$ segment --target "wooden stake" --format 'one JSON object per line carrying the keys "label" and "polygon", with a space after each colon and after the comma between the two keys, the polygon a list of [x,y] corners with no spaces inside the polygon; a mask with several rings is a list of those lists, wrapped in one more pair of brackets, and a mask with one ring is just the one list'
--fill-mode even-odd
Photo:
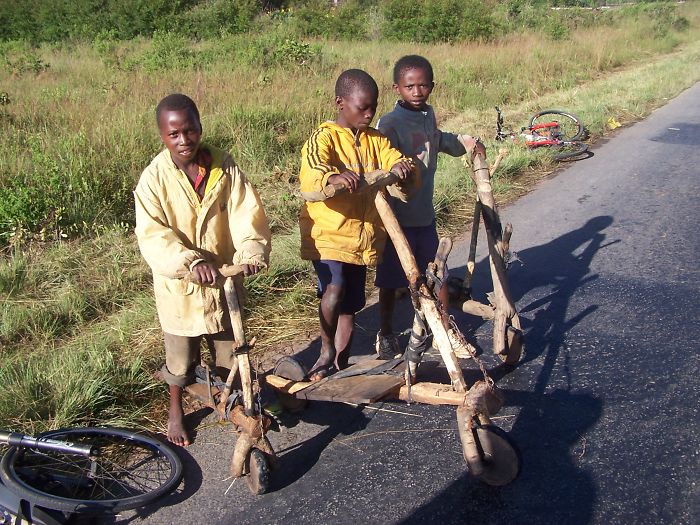
{"label": "wooden stake", "polygon": [[239,349],[245,348],[247,344],[243,324],[242,317],[234,280],[236,277],[230,277],[225,280],[224,290],[229,312],[235,343],[234,351],[237,361],[237,368],[241,377],[241,382],[244,400],[244,406],[247,415],[252,415],[254,410],[252,384],[250,369],[250,364],[248,356],[247,349],[243,352],[239,352]]}
{"label": "wooden stake", "polygon": [[504,355],[508,353],[507,336],[506,332],[509,322],[519,325],[514,304],[511,298],[506,272],[503,249],[507,246],[512,228],[507,229],[507,236],[504,236],[503,229],[496,209],[491,186],[490,174],[486,160],[482,154],[475,154],[473,161],[473,170],[472,177],[477,188],[478,197],[482,205],[482,212],[487,238],[489,253],[489,261],[494,291],[495,312],[494,316],[493,339],[493,347],[494,353]]}
{"label": "wooden stake", "polygon": [[457,358],[452,350],[446,328],[436,302],[430,298],[431,294],[427,287],[424,283],[418,284],[418,280],[420,275],[415,258],[395,216],[382,191],[375,196],[375,205],[395,248],[403,269],[408,279],[410,288],[414,291],[418,288],[418,293],[420,308],[431,330],[435,343],[442,357],[455,390],[459,392],[466,392],[466,384]]}

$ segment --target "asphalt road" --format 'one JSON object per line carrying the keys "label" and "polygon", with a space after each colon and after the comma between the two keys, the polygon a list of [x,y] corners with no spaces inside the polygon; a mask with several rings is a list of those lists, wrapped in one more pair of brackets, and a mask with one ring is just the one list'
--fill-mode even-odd
{"label": "asphalt road", "polygon": [[[137,514],[120,517],[119,523],[167,524],[197,522],[211,524],[286,523],[442,523],[574,524],[597,523],[700,523],[699,364],[700,302],[698,298],[698,175],[700,171],[700,83],[595,150],[593,157],[570,165],[501,213],[515,227],[511,247],[523,263],[511,266],[511,286],[525,328],[527,345],[521,364],[506,370],[490,352],[489,326],[466,316],[457,317],[463,331],[480,345],[485,359],[507,400],[497,422],[518,444],[524,461],[520,478],[502,489],[486,486],[466,473],[452,408],[387,402],[375,406],[392,412],[317,402],[280,432],[269,433],[280,460],[268,495],[251,496],[243,480],[225,480],[234,438],[229,428],[213,425],[211,417],[201,423],[195,444],[183,452],[188,474],[180,492]],[[376,306],[369,306],[360,316],[356,354],[369,354],[378,323]],[[464,272],[464,245],[457,244],[450,260],[453,274]],[[490,285],[486,262],[481,257],[475,285],[482,294]],[[421,370],[446,382],[445,370],[433,363]],[[479,377],[474,365],[462,363],[469,380]],[[316,341],[301,354],[310,362],[318,348]]]}

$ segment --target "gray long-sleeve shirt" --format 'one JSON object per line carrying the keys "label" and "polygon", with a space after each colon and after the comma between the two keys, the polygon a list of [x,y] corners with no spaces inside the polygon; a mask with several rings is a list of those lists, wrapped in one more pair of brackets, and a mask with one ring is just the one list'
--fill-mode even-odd
{"label": "gray long-sleeve shirt", "polygon": [[455,134],[444,132],[438,129],[435,115],[432,106],[427,105],[426,111],[415,111],[404,108],[397,102],[393,110],[380,118],[377,127],[381,133],[388,137],[393,147],[397,148],[406,156],[417,157],[422,160],[421,172],[422,182],[420,190],[407,203],[392,198],[392,207],[401,225],[410,227],[430,225],[435,219],[433,203],[433,194],[438,152],[443,152],[453,156],[462,156],[466,151]]}

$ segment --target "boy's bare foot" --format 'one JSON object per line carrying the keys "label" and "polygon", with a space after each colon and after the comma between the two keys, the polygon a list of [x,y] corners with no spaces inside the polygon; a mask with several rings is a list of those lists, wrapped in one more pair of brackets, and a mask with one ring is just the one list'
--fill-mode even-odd
{"label": "boy's bare foot", "polygon": [[187,446],[191,444],[190,438],[185,428],[184,421],[184,414],[181,407],[179,410],[171,408],[168,421],[167,430],[167,439],[172,443],[179,446]]}
{"label": "boy's bare foot", "polygon": [[309,381],[314,382],[319,381],[335,372],[335,359],[327,353],[322,352],[321,355],[312,368],[308,375]]}

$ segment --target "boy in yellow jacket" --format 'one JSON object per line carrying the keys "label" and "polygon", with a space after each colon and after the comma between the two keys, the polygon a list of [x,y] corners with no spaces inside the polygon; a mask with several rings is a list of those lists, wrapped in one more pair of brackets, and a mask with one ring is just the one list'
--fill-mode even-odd
{"label": "boy in yellow jacket", "polygon": [[[156,117],[161,139],[166,147],[143,172],[134,192],[136,212],[136,235],[141,253],[152,270],[157,311],[164,334],[166,361],[161,372],[169,386],[170,402],[167,439],[178,445],[186,446],[191,442],[183,422],[182,390],[191,380],[193,369],[197,362],[202,338],[206,340],[212,354],[219,366],[230,368],[233,338],[227,306],[221,290],[212,286],[218,275],[218,268],[225,264],[242,265],[246,276],[254,274],[267,265],[270,249],[270,230],[259,196],[227,152],[201,143],[202,129],[198,109],[190,98],[181,94],[171,94],[161,100],[156,109]],[[188,271],[192,273],[194,282],[181,279]]]}
{"label": "boy in yellow jacket", "polygon": [[373,78],[362,70],[352,69],[343,72],[337,79],[335,87],[336,120],[322,123],[304,145],[302,151],[300,182],[302,192],[320,191],[327,184],[342,184],[349,191],[322,202],[306,202],[300,212],[301,258],[312,261],[318,277],[319,313],[321,332],[321,352],[308,377],[313,381],[320,380],[337,369],[346,366],[353,334],[355,314],[365,305],[365,288],[366,266],[376,264],[384,246],[386,234],[374,204],[374,192],[355,193],[364,174],[378,169],[391,170],[404,180],[414,172],[414,164],[391,146],[387,138],[369,126],[377,109],[378,87]]}

